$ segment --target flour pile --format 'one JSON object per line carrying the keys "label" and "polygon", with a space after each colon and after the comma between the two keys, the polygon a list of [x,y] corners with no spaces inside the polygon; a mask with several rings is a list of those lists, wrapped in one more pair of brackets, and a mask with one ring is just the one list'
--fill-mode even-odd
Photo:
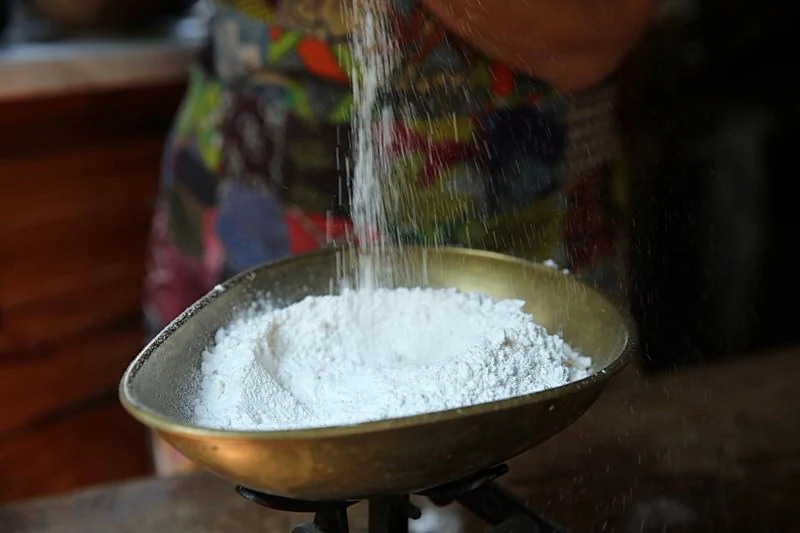
{"label": "flour pile", "polygon": [[588,376],[592,360],[577,353],[557,336],[549,334],[522,309],[523,302],[515,300],[497,301],[482,295],[462,293],[451,289],[415,289],[348,291],[338,296],[310,297],[284,309],[248,312],[217,333],[215,346],[204,354],[199,396],[195,408],[196,424],[206,427],[236,430],[279,430],[346,425],[438,411],[505,399],[551,388]]}

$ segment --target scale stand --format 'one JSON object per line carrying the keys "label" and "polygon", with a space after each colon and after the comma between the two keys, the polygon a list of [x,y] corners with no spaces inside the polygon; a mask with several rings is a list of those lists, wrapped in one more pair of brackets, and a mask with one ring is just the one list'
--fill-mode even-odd
{"label": "scale stand", "polygon": [[[455,482],[417,493],[427,498],[437,506],[445,506],[457,502],[490,526],[485,533],[567,533],[566,529],[555,525],[541,517],[528,507],[518,498],[495,482],[510,469],[505,465],[500,465],[488,470]],[[238,486],[236,490],[243,497],[262,506],[279,511],[315,514],[314,523],[296,526],[291,533],[349,533],[348,508],[358,502],[357,500],[337,502],[314,502],[276,497]],[[420,518],[421,510],[411,503],[408,494],[368,500],[369,510],[368,533],[408,533],[408,521]]]}

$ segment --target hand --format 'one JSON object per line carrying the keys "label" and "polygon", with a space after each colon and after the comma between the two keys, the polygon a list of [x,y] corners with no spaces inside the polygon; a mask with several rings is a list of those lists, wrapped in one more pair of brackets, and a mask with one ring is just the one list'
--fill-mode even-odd
{"label": "hand", "polygon": [[658,0],[423,0],[424,4],[437,16],[450,31],[466,40],[477,49],[517,70],[546,82],[563,91],[573,91],[586,88],[601,81],[615,70],[638,41],[655,16]]}

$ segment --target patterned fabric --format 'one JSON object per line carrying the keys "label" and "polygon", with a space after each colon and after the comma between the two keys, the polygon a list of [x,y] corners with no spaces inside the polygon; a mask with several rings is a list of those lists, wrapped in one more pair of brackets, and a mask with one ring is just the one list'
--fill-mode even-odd
{"label": "patterned fabric", "polygon": [[[257,264],[317,248],[341,239],[348,230],[349,193],[344,175],[349,155],[349,116],[352,100],[348,74],[352,66],[346,36],[360,20],[343,16],[342,0],[233,0],[217,3],[208,50],[192,71],[189,87],[165,153],[162,192],[153,228],[151,265],[147,282],[145,312],[153,334],[218,282]],[[614,91],[606,87],[575,97],[563,96],[537,81],[517,75],[503,65],[484,58],[444,30],[415,0],[387,0],[387,9],[403,57],[387,98],[400,110],[393,126],[398,143],[391,162],[403,209],[390,220],[398,235],[410,243],[458,245],[490,249],[540,260],[552,258],[613,293],[621,288],[620,252],[624,246],[626,176],[619,160],[611,103]]]}

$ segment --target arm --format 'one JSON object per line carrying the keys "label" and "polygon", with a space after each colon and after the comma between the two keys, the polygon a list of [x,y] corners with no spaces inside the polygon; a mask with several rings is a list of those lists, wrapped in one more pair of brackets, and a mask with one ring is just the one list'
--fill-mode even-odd
{"label": "arm", "polygon": [[423,0],[427,7],[440,19],[449,30],[463,38],[484,53],[520,71],[542,80],[564,91],[574,91],[588,87],[600,81],[616,69],[635,45],[654,17],[659,0]]}

